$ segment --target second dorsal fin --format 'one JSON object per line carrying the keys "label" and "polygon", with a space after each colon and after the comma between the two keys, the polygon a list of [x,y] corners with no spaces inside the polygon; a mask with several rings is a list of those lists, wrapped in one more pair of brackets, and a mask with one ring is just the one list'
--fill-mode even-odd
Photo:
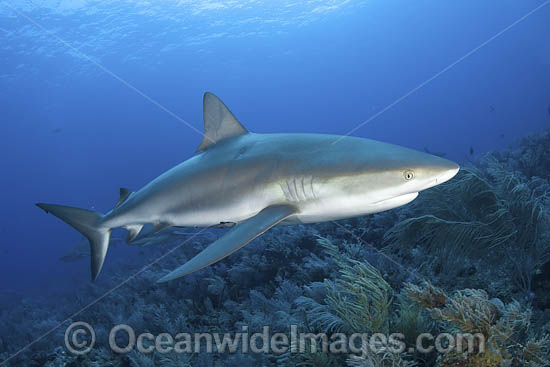
{"label": "second dorsal fin", "polygon": [[223,102],[216,96],[213,93],[205,92],[203,100],[204,135],[202,142],[196,151],[199,152],[204,150],[222,140],[232,137],[249,133],[246,129],[236,118]]}
{"label": "second dorsal fin", "polygon": [[132,193],[133,192],[125,188],[120,188],[120,197],[118,201],[115,205],[115,208],[119,206],[125,201],[129,198]]}

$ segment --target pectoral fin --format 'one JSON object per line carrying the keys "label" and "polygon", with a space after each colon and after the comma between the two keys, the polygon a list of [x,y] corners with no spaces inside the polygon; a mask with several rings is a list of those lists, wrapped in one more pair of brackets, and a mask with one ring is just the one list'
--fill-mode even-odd
{"label": "pectoral fin", "polygon": [[186,263],[157,281],[164,282],[187,275],[207,266],[219,261],[247,244],[255,238],[279,223],[286,218],[296,213],[296,208],[289,205],[276,205],[265,208],[256,215],[237,225],[230,230],[222,237],[213,243]]}

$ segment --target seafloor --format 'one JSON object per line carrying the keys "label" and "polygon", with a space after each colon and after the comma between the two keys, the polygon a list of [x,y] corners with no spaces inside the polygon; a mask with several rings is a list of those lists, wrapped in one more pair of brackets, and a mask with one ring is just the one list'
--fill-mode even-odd
{"label": "seafloor", "polygon": [[[155,284],[156,280],[211,242],[219,233],[179,239],[191,242],[140,272],[143,267],[173,248],[178,242],[145,248],[142,262],[106,266],[98,282],[85,284],[68,294],[49,299],[22,298],[18,295],[2,295],[0,314],[0,361],[4,360],[45,332],[52,332],[5,364],[17,366],[346,366],[547,366],[550,353],[550,131],[530,135],[511,148],[472,159],[452,181],[422,193],[412,205],[379,214],[332,223],[274,228],[246,247],[219,263],[192,275],[166,284]],[[301,332],[325,333],[329,336],[339,333],[402,333],[408,346],[414,346],[417,335],[424,333],[439,334],[480,333],[485,337],[486,349],[467,352],[390,354],[387,350],[367,350],[358,358],[342,353],[206,353],[112,353],[107,344],[109,329],[122,322],[140,333],[217,332],[238,332],[246,325],[251,333],[269,325],[272,333],[288,333],[291,325],[296,325]],[[80,356],[71,355],[64,347],[64,333],[70,323],[80,319],[95,327],[97,344],[90,353]],[[65,319],[137,272],[134,277],[56,329]]]}

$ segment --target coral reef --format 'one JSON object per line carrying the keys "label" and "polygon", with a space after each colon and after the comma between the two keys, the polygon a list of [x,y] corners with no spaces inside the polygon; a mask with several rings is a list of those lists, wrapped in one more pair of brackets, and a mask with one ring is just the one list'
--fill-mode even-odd
{"label": "coral reef", "polygon": [[[443,305],[435,302],[431,304],[422,300],[431,298],[435,288],[430,284],[426,283],[421,287],[410,284],[405,286],[406,291],[411,299],[418,300],[434,320],[446,324],[442,327],[450,332],[461,333],[472,337],[467,340],[475,345],[471,352],[451,352],[439,356],[436,365],[441,367],[460,366],[517,366],[540,367],[548,365],[548,360],[550,348],[550,336],[546,334],[537,336],[531,328],[531,310],[515,301],[507,305],[502,304],[499,300],[490,300],[486,291],[470,289],[458,291],[451,297],[445,296],[446,301]],[[443,294],[442,290],[437,290],[437,294]],[[479,344],[480,340],[484,341],[483,345]]]}
{"label": "coral reef", "polygon": [[[155,283],[160,276],[180,264],[213,241],[219,234],[219,229],[195,238],[160,261],[155,261],[167,252],[169,244],[150,246],[142,258],[105,269],[101,281],[76,287],[70,293],[39,299],[4,293],[0,299],[0,362],[7,366],[280,366],[351,367],[466,366],[548,366],[550,337],[550,134],[546,132],[524,138],[516,148],[487,155],[461,171],[455,179],[425,192],[411,205],[375,215],[312,225],[273,228],[248,246],[221,262],[182,279],[161,285]],[[290,351],[263,353],[209,353],[203,349],[186,353],[115,353],[108,347],[109,332],[116,324],[127,324],[140,333],[170,333],[237,332],[246,328],[253,334],[268,325],[273,333],[288,333],[292,324],[301,333],[316,335],[323,333],[331,340],[341,334],[361,334],[356,351],[327,353],[325,339],[312,338],[305,344],[303,354]],[[473,350],[463,353],[452,347],[445,353],[414,350],[418,336],[425,333],[446,335],[479,334],[485,342],[474,339]],[[84,320],[95,328],[97,344],[89,354],[79,356],[69,353],[64,346],[64,333],[70,322]],[[400,335],[404,351],[395,354],[389,346],[377,342],[374,349],[365,345],[368,334]],[[20,349],[31,343],[28,348],[14,356]]]}

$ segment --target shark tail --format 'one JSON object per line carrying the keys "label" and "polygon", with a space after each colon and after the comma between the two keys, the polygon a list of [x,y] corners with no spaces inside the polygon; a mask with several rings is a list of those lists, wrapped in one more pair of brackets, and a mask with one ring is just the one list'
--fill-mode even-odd
{"label": "shark tail", "polygon": [[100,226],[103,214],[95,211],[59,205],[38,203],[37,206],[46,212],[52,214],[65,222],[77,230],[89,240],[91,256],[91,276],[92,280],[96,279],[103,265],[109,244],[111,229]]}

